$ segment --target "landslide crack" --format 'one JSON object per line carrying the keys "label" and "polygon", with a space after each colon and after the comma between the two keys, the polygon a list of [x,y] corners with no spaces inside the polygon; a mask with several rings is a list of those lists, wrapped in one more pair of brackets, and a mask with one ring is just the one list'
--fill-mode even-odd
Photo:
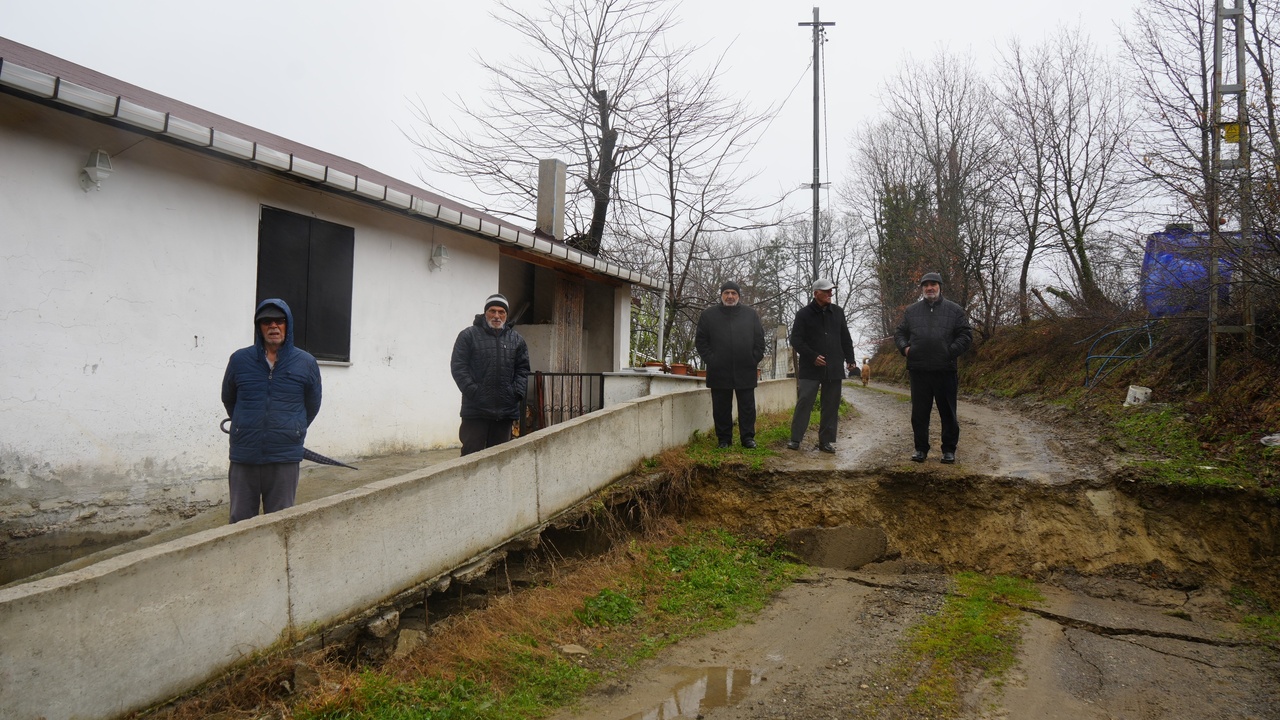
{"label": "landslide crack", "polygon": [[1109,637],[1124,636],[1169,639],[1195,644],[1231,648],[1256,646],[1258,643],[1246,640],[1235,640],[1223,638],[1210,638],[1182,633],[1130,627],[1111,627],[1038,608],[1023,606],[1016,606],[1019,610],[1033,614],[1056,623],[1063,627],[1082,630],[1096,635]]}

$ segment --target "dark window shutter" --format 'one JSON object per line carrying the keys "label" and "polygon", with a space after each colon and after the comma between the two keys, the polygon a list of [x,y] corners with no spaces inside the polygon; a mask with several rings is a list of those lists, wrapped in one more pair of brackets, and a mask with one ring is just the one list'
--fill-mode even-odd
{"label": "dark window shutter", "polygon": [[310,256],[307,301],[307,325],[310,329],[306,349],[318,358],[344,360],[349,358],[353,264],[354,254],[354,229],[320,220],[313,220],[311,226]]}
{"label": "dark window shutter", "polygon": [[294,319],[293,335],[295,344],[300,347],[307,348],[307,274],[310,252],[310,218],[263,206],[260,221],[256,304],[267,298],[280,298],[288,304]]}
{"label": "dark window shutter", "polygon": [[293,333],[295,345],[322,359],[346,361],[350,359],[351,310],[353,285],[354,229],[299,214],[262,206],[260,219],[257,283],[257,302],[270,298],[282,298],[290,307],[294,321]]}

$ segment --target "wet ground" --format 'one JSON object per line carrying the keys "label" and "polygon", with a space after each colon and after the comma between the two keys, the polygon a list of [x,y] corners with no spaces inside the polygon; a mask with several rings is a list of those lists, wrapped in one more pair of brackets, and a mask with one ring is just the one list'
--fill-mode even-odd
{"label": "wet ground", "polygon": [[[553,720],[619,720],[823,718],[934,718],[933,712],[884,703],[892,694],[885,672],[909,627],[940,605],[951,573],[962,569],[1034,577],[1046,601],[1023,610],[1024,634],[1016,668],[1001,682],[970,678],[963,717],[1031,719],[1280,718],[1280,651],[1247,632],[1230,594],[1237,586],[1275,587],[1280,517],[1274,504],[1142,488],[1117,476],[1115,461],[1091,429],[1050,408],[1036,407],[1029,413],[962,400],[958,464],[941,465],[935,426],[933,452],[925,464],[912,463],[908,404],[901,388],[845,388],[857,416],[842,422],[835,456],[816,452],[809,437],[802,451],[783,450],[761,473],[725,473],[700,483],[690,503],[697,517],[743,532],[772,536],[804,527],[839,528],[850,548],[826,547],[816,555],[837,561],[784,591],[754,622],[676,646]],[[868,549],[890,559],[863,565]],[[860,556],[857,569],[838,566]]]}

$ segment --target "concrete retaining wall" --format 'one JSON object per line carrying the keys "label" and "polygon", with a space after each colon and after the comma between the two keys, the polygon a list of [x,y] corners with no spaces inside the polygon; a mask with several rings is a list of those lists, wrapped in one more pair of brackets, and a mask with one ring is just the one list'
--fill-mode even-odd
{"label": "concrete retaining wall", "polygon": [[[642,459],[686,442],[694,431],[712,428],[709,390],[701,389],[632,400],[479,453],[272,514],[117,557],[78,571],[0,591],[0,718],[59,720],[114,717],[174,696],[279,643],[295,641],[464,564],[539,525],[632,470]],[[756,391],[760,412],[778,411],[795,405],[794,380],[764,382]]]}

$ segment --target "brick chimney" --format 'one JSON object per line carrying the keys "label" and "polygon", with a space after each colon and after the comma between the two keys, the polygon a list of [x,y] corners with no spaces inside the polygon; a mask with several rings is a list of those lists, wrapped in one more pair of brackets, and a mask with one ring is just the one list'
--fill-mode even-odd
{"label": "brick chimney", "polygon": [[566,173],[567,167],[565,162],[555,159],[542,159],[539,163],[539,178],[537,202],[536,228],[538,232],[549,236],[558,241],[564,241],[564,216]]}

